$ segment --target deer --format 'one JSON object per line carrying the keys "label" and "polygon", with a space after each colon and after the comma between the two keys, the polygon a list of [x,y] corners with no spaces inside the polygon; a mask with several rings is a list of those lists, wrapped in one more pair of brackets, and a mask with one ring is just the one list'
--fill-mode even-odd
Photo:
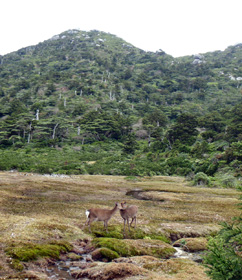
{"label": "deer", "polygon": [[91,223],[94,221],[103,221],[104,223],[104,230],[105,228],[107,233],[108,231],[108,222],[111,218],[117,211],[119,209],[121,209],[121,207],[119,203],[115,203],[115,204],[114,208],[109,210],[109,209],[92,208],[88,210],[86,210],[86,212],[87,220],[84,226],[84,228],[87,224],[89,227],[89,232],[91,232]]}
{"label": "deer", "polygon": [[[134,228],[136,229],[136,218],[138,210],[138,207],[136,205],[132,205],[128,206],[127,207],[126,202],[122,202],[121,205],[121,207],[123,208],[119,209],[121,217],[123,218],[124,222],[124,229],[123,234],[125,237],[125,228],[126,220],[128,225],[129,231],[130,233],[130,228],[133,222],[134,221],[135,221],[135,225]],[[129,221],[130,217],[132,219],[130,224],[129,225]]]}

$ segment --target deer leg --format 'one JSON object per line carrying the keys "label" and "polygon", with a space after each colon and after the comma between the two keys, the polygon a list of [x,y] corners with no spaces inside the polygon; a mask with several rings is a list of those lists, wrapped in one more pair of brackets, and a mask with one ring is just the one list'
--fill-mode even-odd
{"label": "deer leg", "polygon": [[134,220],[135,222],[134,228],[136,228],[136,217],[137,216],[133,217],[131,222],[130,225],[131,226]]}
{"label": "deer leg", "polygon": [[106,232],[108,232],[107,225],[107,221],[104,221],[104,227],[106,230]]}
{"label": "deer leg", "polygon": [[135,224],[134,228],[136,229],[136,215],[133,219],[135,220]]}
{"label": "deer leg", "polygon": [[83,227],[82,228],[83,231],[88,224],[89,230],[89,232],[91,232],[90,225],[91,222],[89,218],[88,218],[85,223]]}
{"label": "deer leg", "polygon": [[130,226],[129,219],[127,217],[127,222],[129,231],[130,233]]}
{"label": "deer leg", "polygon": [[87,221],[87,223],[89,227],[89,232],[92,233],[91,228],[91,223],[96,219],[92,217],[91,218],[89,217]]}
{"label": "deer leg", "polygon": [[125,232],[126,219],[124,219],[124,223],[123,236],[126,237]]}
{"label": "deer leg", "polygon": [[88,222],[89,232],[92,233],[91,228],[91,222],[92,222],[89,218]]}

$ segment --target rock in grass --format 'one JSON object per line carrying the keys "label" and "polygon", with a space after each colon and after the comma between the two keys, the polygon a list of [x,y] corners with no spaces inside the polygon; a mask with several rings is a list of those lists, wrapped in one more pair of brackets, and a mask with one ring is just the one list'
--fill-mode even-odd
{"label": "rock in grass", "polygon": [[107,248],[99,248],[95,250],[91,253],[92,257],[93,260],[104,261],[112,261],[114,259],[119,258],[119,257],[118,253],[114,251]]}
{"label": "rock in grass", "polygon": [[68,253],[66,257],[68,258],[66,259],[69,259],[73,261],[75,261],[83,259],[83,257],[75,253],[71,252],[72,253]]}
{"label": "rock in grass", "polygon": [[184,238],[180,239],[175,242],[174,242],[173,246],[177,247],[181,247],[185,250],[184,251],[190,252],[194,252],[203,251],[207,249],[207,239],[203,237],[199,237],[201,238]]}

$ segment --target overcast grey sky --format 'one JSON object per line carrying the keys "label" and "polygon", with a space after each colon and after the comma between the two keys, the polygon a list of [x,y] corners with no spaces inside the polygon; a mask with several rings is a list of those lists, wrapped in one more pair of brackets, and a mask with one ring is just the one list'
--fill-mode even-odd
{"label": "overcast grey sky", "polygon": [[242,43],[241,21],[242,0],[129,0],[44,0],[1,0],[0,7],[1,11],[0,22],[0,54],[2,55],[30,45],[34,45],[66,30],[78,28],[85,31],[94,29],[114,34],[137,47],[147,51],[156,51],[160,49],[176,57],[217,50],[224,50],[227,46]]}

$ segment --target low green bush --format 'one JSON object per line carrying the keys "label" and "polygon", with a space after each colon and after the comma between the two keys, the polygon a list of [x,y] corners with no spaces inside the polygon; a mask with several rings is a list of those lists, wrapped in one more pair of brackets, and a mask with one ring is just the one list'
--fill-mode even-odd
{"label": "low green bush", "polygon": [[201,172],[197,173],[194,177],[193,184],[196,185],[208,185],[208,187],[211,183],[210,179],[209,178],[205,173]]}

